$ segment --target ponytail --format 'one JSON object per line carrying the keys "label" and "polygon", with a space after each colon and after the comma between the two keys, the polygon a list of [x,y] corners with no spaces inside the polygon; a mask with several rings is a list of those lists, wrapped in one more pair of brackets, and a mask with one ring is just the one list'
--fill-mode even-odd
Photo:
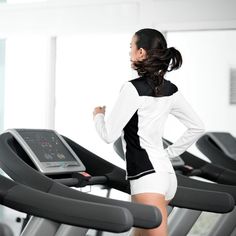
{"label": "ponytail", "polygon": [[167,49],[169,52],[171,60],[170,63],[169,67],[167,71],[169,72],[173,70],[176,70],[180,68],[182,64],[182,58],[181,54],[178,50],[173,47],[169,47],[171,48],[167,48]]}
{"label": "ponytail", "polygon": [[162,94],[161,93],[164,81],[164,77],[166,73],[172,71],[172,70],[176,70],[181,67],[182,63],[182,57],[179,51],[173,47],[169,47],[171,48],[161,49],[156,49],[146,50],[148,57],[142,61],[136,62],[134,64],[139,76],[143,76],[147,77],[149,85],[153,88],[156,97],[157,96],[162,96]]}

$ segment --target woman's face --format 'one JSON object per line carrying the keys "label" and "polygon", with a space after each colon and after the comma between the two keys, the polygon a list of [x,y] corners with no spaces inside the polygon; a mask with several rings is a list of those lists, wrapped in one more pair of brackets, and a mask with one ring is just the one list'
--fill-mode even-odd
{"label": "woman's face", "polygon": [[130,45],[130,56],[131,66],[133,69],[133,63],[136,62],[144,60],[146,57],[146,52],[143,48],[139,48],[138,50],[136,43],[137,39],[137,37],[135,34],[132,38]]}

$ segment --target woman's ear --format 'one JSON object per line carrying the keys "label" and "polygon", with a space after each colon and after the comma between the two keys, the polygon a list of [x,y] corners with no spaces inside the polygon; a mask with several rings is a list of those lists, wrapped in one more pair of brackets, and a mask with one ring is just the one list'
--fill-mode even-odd
{"label": "woman's ear", "polygon": [[140,48],[139,50],[139,54],[138,57],[139,55],[139,60],[142,60],[146,58],[146,50],[142,48]]}

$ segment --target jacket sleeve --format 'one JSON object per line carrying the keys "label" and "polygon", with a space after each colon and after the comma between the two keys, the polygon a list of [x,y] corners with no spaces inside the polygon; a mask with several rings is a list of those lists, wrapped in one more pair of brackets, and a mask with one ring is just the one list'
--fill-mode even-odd
{"label": "jacket sleeve", "polygon": [[137,110],[139,108],[140,102],[139,96],[137,91],[135,87],[133,86],[131,82],[126,82],[121,89],[120,93],[116,102],[111,112],[105,121],[105,115],[99,112],[94,118],[95,127],[97,132],[102,139],[107,143],[111,143],[118,139],[121,135],[123,129],[128,122]]}
{"label": "jacket sleeve", "polygon": [[199,137],[203,134],[205,130],[204,125],[200,118],[199,117],[195,112],[191,106],[180,92],[176,92],[176,97],[172,105],[170,112],[170,114],[174,115],[181,123],[185,125],[187,129],[178,140],[171,145],[169,146],[165,149],[169,158],[173,158],[179,155],[180,155],[190,147],[193,143],[197,141]]}

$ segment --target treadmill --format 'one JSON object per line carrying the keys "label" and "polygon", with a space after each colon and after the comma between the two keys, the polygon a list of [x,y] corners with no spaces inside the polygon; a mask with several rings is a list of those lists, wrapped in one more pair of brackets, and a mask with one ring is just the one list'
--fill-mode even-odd
{"label": "treadmill", "polygon": [[[52,130],[26,129],[16,129],[10,130],[0,135],[0,167],[14,180],[29,187],[36,189],[42,192],[62,197],[70,198],[72,200],[79,200],[97,204],[103,204],[113,206],[118,206],[127,209],[133,217],[133,226],[143,228],[153,228],[158,226],[161,222],[161,217],[160,212],[157,208],[145,205],[132,203],[99,197],[84,193],[68,187],[68,186],[79,187],[96,184],[102,184],[107,187],[116,189],[130,194],[129,183],[125,178],[125,170],[122,169],[108,162],[87,150],[67,137],[60,135]],[[197,188],[181,184],[178,188],[175,198],[171,201],[171,205],[196,210],[225,213],[231,211],[234,207],[236,195],[233,189],[222,192],[219,186],[213,190]],[[43,223],[40,228],[32,234],[28,233],[34,228],[29,225],[39,225],[39,222],[30,221],[22,235],[26,236],[31,235],[37,236],[42,235],[40,230],[43,228]],[[73,234],[71,227],[66,227],[62,233],[56,235],[80,235],[84,234],[77,232]],[[77,168],[81,166],[84,173],[84,167],[90,176],[85,176]],[[71,155],[69,159],[67,156],[69,151]],[[46,226],[52,226],[52,224],[45,223]],[[77,161],[76,155],[81,162]],[[62,146],[66,151],[61,150]]]}
{"label": "treadmill", "polygon": [[[87,179],[78,179],[75,185],[72,178],[68,178],[69,174],[77,174],[85,170],[85,167],[78,157],[60,135],[51,130],[12,130],[7,133],[1,135],[2,138],[10,135],[11,139],[1,139],[0,152],[0,166],[5,173],[13,179],[12,181],[0,175],[4,187],[0,190],[10,203],[3,201],[6,206],[12,207],[12,197],[17,195],[23,206],[13,208],[34,216],[30,220],[21,235],[26,236],[54,235],[59,236],[75,236],[85,235],[89,228],[94,229],[118,233],[128,231],[132,227],[153,228],[159,226],[161,222],[161,216],[160,211],[156,207],[104,198],[95,196],[77,191],[64,185],[66,183],[71,186],[82,186],[87,183]],[[102,177],[89,178],[89,184],[96,183],[101,183],[107,180],[103,175]],[[20,185],[20,189],[14,185]],[[10,191],[10,196],[7,195]],[[34,217],[39,216],[44,218]],[[53,178],[46,177],[53,176]],[[13,186],[15,191],[12,190]]]}

